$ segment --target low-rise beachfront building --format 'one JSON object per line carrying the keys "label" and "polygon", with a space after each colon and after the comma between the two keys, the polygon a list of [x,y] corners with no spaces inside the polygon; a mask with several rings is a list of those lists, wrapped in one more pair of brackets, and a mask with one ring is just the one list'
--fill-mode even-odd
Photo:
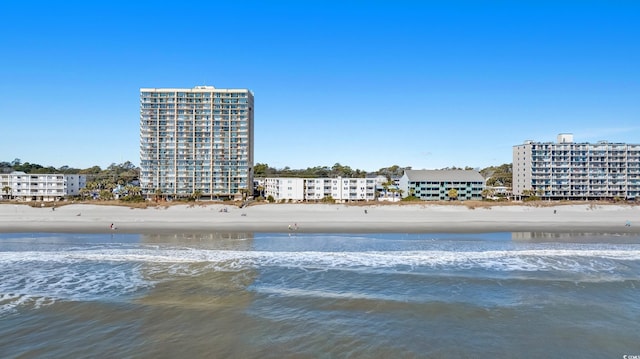
{"label": "low-rise beachfront building", "polygon": [[264,178],[264,192],[266,197],[271,196],[274,200],[279,201],[285,200],[290,201],[304,201],[304,179],[300,178]]}
{"label": "low-rise beachfront building", "polygon": [[332,196],[335,200],[344,202],[353,201],[371,201],[376,199],[376,182],[375,178],[342,178],[338,177],[336,183],[339,186],[337,190],[333,188],[334,183],[332,180]]}
{"label": "low-rise beachfront building", "polygon": [[556,143],[527,141],[524,144],[513,146],[513,194],[517,196],[530,195],[551,200],[589,200],[612,199],[637,199],[640,195],[640,144],[611,143],[604,141],[593,143],[573,143],[573,134],[559,134]]}
{"label": "low-rise beachfront building", "polygon": [[509,187],[503,186],[486,186],[485,189],[487,193],[487,198],[495,200],[497,199],[504,198],[510,198],[512,195],[511,190]]}
{"label": "low-rise beachfront building", "polygon": [[344,178],[340,177],[334,178],[279,178],[265,178],[264,183],[265,197],[271,196],[275,201],[321,201],[330,198],[338,202],[359,201],[371,201],[376,199],[377,178]]}
{"label": "low-rise beachfront building", "polygon": [[28,174],[18,171],[7,174],[0,174],[0,188],[3,198],[8,198],[26,201],[52,201],[59,200],[65,197],[79,195],[81,189],[86,186],[86,176],[78,174]]}
{"label": "low-rise beachfront building", "polygon": [[[485,182],[482,176],[479,172],[472,170],[406,170],[403,176],[400,178],[399,185],[402,197],[405,198],[412,195],[422,200],[428,201],[451,200],[455,199],[459,200],[481,200]],[[449,196],[456,192],[457,197],[453,199]],[[455,192],[451,192],[452,188]]]}

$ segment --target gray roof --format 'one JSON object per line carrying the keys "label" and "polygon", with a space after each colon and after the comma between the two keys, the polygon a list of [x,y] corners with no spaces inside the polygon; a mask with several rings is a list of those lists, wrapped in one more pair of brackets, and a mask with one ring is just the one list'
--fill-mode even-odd
{"label": "gray roof", "polygon": [[406,170],[405,174],[410,182],[422,182],[429,181],[442,182],[446,181],[463,182],[484,182],[484,179],[479,172],[472,170]]}

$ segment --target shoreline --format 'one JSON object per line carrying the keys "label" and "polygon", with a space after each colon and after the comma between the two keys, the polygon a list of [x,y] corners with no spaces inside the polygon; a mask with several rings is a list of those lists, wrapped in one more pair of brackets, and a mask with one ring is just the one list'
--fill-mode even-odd
{"label": "shoreline", "polygon": [[[201,206],[195,205],[176,205],[165,207],[134,208],[130,207],[88,204],[71,204],[58,207],[54,210],[49,207],[41,208],[18,204],[0,204],[0,233],[34,232],[53,233],[164,233],[187,232],[268,232],[283,233],[290,232],[289,226],[296,226],[299,233],[440,233],[537,232],[561,233],[568,232],[619,233],[640,233],[640,206],[565,204],[554,206],[536,206],[517,205],[470,208],[466,206],[422,204],[395,206],[373,204],[353,206],[338,204],[264,204],[242,208],[221,203]],[[109,229],[112,222],[117,230]]]}

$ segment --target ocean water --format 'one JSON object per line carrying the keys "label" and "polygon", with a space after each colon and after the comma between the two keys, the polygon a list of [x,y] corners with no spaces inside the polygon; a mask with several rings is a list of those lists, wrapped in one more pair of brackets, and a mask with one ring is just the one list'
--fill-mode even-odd
{"label": "ocean water", "polygon": [[473,234],[307,234],[295,233],[184,233],[168,235],[98,234],[0,234],[0,358],[544,358],[621,358],[640,354],[640,236],[608,234],[491,233]]}

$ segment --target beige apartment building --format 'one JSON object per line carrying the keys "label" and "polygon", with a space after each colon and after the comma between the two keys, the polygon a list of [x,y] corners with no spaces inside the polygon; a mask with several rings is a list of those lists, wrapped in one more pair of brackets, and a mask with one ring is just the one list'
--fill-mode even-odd
{"label": "beige apartment building", "polygon": [[640,195],[640,144],[611,143],[604,141],[593,143],[573,143],[573,134],[559,134],[556,143],[526,141],[525,144],[513,146],[513,195],[533,194],[544,199],[588,200],[593,199],[637,199]]}
{"label": "beige apartment building", "polygon": [[241,196],[244,191],[252,192],[254,151],[254,97],[252,92],[246,89],[221,89],[210,86],[199,86],[192,88],[140,88],[140,126],[141,188],[148,197],[161,193],[168,197],[187,197],[196,193],[205,198],[232,198]]}

